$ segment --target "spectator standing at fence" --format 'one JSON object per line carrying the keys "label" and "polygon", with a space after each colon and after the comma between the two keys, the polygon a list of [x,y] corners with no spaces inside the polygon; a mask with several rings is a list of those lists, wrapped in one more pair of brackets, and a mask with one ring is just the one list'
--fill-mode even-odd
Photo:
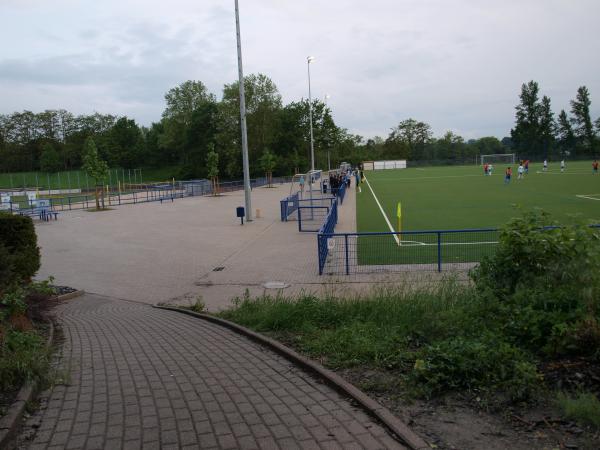
{"label": "spectator standing at fence", "polygon": [[594,160],[592,164],[593,172],[593,174],[598,174],[598,161],[596,160]]}
{"label": "spectator standing at fence", "polygon": [[303,176],[301,176],[299,181],[300,189],[303,194],[304,191],[304,187],[305,181]]}

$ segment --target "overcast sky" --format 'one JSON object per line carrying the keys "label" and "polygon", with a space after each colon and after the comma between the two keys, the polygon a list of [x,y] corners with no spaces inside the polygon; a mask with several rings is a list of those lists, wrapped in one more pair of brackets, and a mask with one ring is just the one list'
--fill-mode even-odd
{"label": "overcast sky", "polygon": [[[317,59],[311,66],[313,97],[332,96],[328,101],[337,124],[365,137],[386,136],[399,121],[411,117],[431,124],[437,136],[450,129],[468,138],[493,135],[501,137],[509,134],[521,84],[533,78],[540,83],[542,93],[551,96],[554,113],[567,109],[579,86],[586,85],[591,91],[593,120],[600,115],[600,0],[240,0],[244,70],[245,74],[263,72],[276,83],[285,103],[308,96],[306,57],[311,54]],[[188,79],[201,80],[220,98],[223,85],[237,79],[234,0],[0,0],[0,113],[64,108],[78,114],[97,112],[126,115],[145,125],[159,120],[164,107],[164,92]]]}

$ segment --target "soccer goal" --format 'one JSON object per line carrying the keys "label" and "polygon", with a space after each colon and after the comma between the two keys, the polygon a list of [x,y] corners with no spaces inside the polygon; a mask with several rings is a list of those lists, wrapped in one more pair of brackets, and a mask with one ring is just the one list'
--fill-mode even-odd
{"label": "soccer goal", "polygon": [[482,166],[487,163],[498,164],[515,164],[515,153],[508,153],[506,154],[495,154],[481,155],[481,164]]}

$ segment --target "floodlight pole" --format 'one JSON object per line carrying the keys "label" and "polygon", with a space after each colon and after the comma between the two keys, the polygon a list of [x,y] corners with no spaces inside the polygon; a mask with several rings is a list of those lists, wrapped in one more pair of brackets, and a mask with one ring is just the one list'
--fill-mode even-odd
{"label": "floodlight pole", "polygon": [[310,68],[310,64],[315,58],[311,56],[307,56],[308,76],[309,100],[309,112],[310,134],[311,161],[311,170],[313,171],[315,170],[314,151],[313,122],[312,119],[312,104],[311,89]]}
{"label": "floodlight pole", "polygon": [[[327,153],[328,167],[328,171],[331,171],[330,158],[330,143],[328,140]],[[328,95],[327,93],[324,98],[324,102],[327,107],[327,101],[330,97],[329,93]]]}
{"label": "floodlight pole", "polygon": [[238,64],[239,86],[240,108],[240,115],[242,142],[243,164],[244,185],[245,199],[245,213],[246,221],[248,222],[252,221],[251,196],[251,190],[249,170],[248,145],[247,140],[246,112],[243,70],[242,63],[241,40],[239,16],[239,11],[238,0],[235,0],[236,33],[237,37],[237,48]]}

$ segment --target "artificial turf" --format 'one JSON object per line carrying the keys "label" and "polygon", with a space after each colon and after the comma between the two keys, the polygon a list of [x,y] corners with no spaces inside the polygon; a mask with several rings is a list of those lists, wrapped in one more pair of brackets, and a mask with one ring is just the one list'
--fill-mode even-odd
{"label": "artificial turf", "polygon": [[[398,201],[402,203],[402,231],[446,230],[492,228],[500,227],[512,218],[537,207],[549,213],[555,221],[561,224],[569,224],[577,221],[600,224],[600,175],[593,175],[590,161],[569,163],[562,174],[558,163],[550,164],[548,172],[543,172],[541,163],[530,163],[529,172],[522,180],[517,179],[517,166],[512,164],[513,174],[510,184],[504,184],[504,165],[496,165],[492,176],[484,176],[482,166],[452,166],[372,171],[366,172],[367,182],[362,183],[357,194],[357,232],[389,232],[390,228],[374,198],[375,194],[394,230],[398,229],[397,208]],[[400,247],[391,236],[358,237],[358,265],[436,263],[440,252],[443,262],[475,262],[493,251],[496,232],[471,232],[467,233],[441,233],[441,243],[438,247],[438,234],[403,234]]]}

